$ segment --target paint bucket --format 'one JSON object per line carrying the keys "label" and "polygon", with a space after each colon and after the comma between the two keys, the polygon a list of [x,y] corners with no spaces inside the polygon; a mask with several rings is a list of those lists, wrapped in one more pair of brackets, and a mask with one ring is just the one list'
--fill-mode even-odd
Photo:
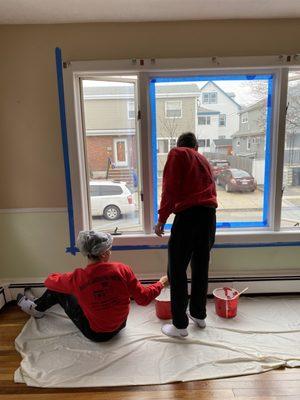
{"label": "paint bucket", "polygon": [[159,319],[171,319],[172,317],[171,308],[170,293],[170,289],[168,288],[162,290],[160,295],[155,299],[155,303],[156,315]]}
{"label": "paint bucket", "polygon": [[227,287],[218,288],[213,291],[214,298],[215,304],[215,310],[217,315],[223,318],[232,318],[236,316],[239,297],[240,293],[235,289]]}

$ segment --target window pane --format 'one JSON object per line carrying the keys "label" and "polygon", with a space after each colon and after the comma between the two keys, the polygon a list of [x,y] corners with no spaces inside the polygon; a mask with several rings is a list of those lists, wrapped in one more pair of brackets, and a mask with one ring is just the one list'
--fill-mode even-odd
{"label": "window pane", "polygon": [[[158,140],[167,137],[176,140],[181,133],[189,131],[195,132],[199,146],[199,151],[203,153],[210,162],[217,185],[219,207],[217,213],[219,227],[267,226],[268,202],[264,198],[269,199],[269,176],[265,177],[265,151],[267,135],[267,153],[269,144],[272,97],[272,75],[266,74],[258,76],[253,75],[237,77],[227,75],[218,79],[209,81],[207,77],[191,78],[190,82],[186,77],[180,83],[180,78],[161,78],[151,83],[155,88],[156,124],[152,132]],[[170,99],[173,93],[174,101],[181,97],[182,109],[182,118],[168,125],[162,121],[163,110],[162,99],[164,93]],[[167,155],[157,154],[157,167],[154,191],[156,195],[156,202],[154,212],[156,218],[160,202],[162,185],[161,178]],[[172,223],[174,216],[169,216],[168,224]],[[271,100],[267,102],[268,95]]]}
{"label": "window pane", "polygon": [[286,120],[286,135],[284,161],[283,186],[281,225],[283,228],[292,227],[299,227],[300,221],[300,71],[289,71],[289,78],[287,102],[288,106]]}
{"label": "window pane", "polygon": [[158,142],[158,153],[160,154],[164,154],[168,153],[169,149],[169,143],[168,139],[159,139]]}
{"label": "window pane", "polygon": [[91,218],[91,228],[95,230],[102,230],[112,232],[117,228],[121,232],[142,230],[141,208],[139,196],[138,136],[136,131],[135,110],[135,104],[136,92],[134,78],[132,83],[123,82],[111,76],[109,81],[101,80],[83,80],[83,102],[86,154],[86,165],[88,170]]}

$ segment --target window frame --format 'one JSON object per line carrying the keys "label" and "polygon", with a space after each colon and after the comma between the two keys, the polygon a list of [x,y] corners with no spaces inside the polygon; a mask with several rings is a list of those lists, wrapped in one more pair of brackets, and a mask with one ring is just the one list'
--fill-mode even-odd
{"label": "window frame", "polygon": [[[281,195],[283,168],[283,154],[285,135],[285,111],[289,68],[299,67],[300,62],[293,58],[293,64],[279,56],[253,57],[218,58],[218,67],[211,58],[143,60],[143,63],[129,60],[93,61],[82,62],[78,61],[65,62],[62,69],[62,57],[57,57],[57,64],[62,133],[68,140],[67,152],[70,157],[65,160],[67,190],[71,189],[72,197],[76,206],[72,209],[70,218],[70,205],[68,200],[69,216],[69,222],[73,217],[73,229],[75,233],[87,226],[86,212],[87,204],[83,190],[86,177],[80,166],[85,153],[78,137],[83,125],[78,110],[78,105],[81,99],[79,78],[95,76],[95,72],[99,77],[121,75],[138,75],[137,108],[143,117],[139,121],[141,133],[142,186],[140,194],[143,198],[144,210],[144,234],[132,234],[116,237],[115,244],[124,250],[127,245],[131,248],[134,244],[138,246],[166,246],[168,234],[158,244],[157,239],[153,232],[153,202],[151,186],[152,174],[151,155],[149,150],[154,147],[149,134],[153,117],[148,114],[150,106],[148,81],[156,76],[170,75],[179,76],[205,74],[224,74],[224,71],[239,73],[258,74],[267,70],[275,74],[277,82],[272,125],[275,134],[272,139],[270,150],[272,155],[273,165],[270,181],[272,192],[269,197],[270,210],[274,211],[274,217],[270,216],[270,228],[258,229],[245,228],[236,230],[219,229],[217,233],[216,246],[248,247],[262,245],[274,245],[274,243],[296,243],[299,237],[299,231],[286,229],[279,231],[280,223]],[[66,161],[70,163],[69,179],[67,174]],[[61,98],[65,92],[66,103]],[[64,117],[67,130],[63,129]],[[66,150],[64,145],[64,155],[66,155]],[[73,254],[69,247],[67,251]],[[64,106],[66,112],[64,116]]]}

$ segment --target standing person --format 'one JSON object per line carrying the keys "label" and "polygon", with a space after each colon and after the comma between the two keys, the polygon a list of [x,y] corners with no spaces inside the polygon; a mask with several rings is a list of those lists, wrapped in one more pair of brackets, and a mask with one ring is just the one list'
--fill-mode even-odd
{"label": "standing person", "polygon": [[186,270],[191,260],[191,295],[189,309],[191,319],[201,328],[205,328],[207,290],[208,286],[208,274],[210,251],[214,243],[215,238],[217,201],[215,183],[209,163],[205,157],[198,152],[197,139],[193,133],[188,132],[181,135],[177,141],[177,147],[170,150],[164,169],[162,191],[158,222],[155,227],[155,233],[161,237],[164,233],[164,226],[170,214],[176,213],[172,227],[168,247],[168,275],[171,292],[171,305],[173,320],[173,324],[165,324],[162,328],[162,332],[168,336],[177,337],[183,337],[188,335],[187,329],[189,321],[186,311],[188,304],[188,290]]}
{"label": "standing person", "polygon": [[85,337],[96,342],[108,341],[126,326],[126,322],[129,311],[130,297],[134,299],[138,305],[147,306],[153,299],[159,295],[162,289],[168,282],[167,277],[163,277],[157,282],[149,286],[145,287],[138,281],[130,267],[122,263],[109,261],[113,239],[110,234],[102,233],[97,233],[93,231],[81,231],[78,236],[77,245],[81,253],[88,258],[89,264],[84,268],[76,268],[73,272],[51,274],[45,281],[46,291],[41,297],[35,300],[27,298],[21,294],[18,295],[18,304],[24,312],[37,318],[43,317],[47,309],[59,303],[65,312]]}

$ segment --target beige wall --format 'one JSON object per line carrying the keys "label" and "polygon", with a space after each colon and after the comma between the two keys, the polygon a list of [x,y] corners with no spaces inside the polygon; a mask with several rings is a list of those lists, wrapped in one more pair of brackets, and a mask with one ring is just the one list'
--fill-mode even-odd
{"label": "beige wall", "polygon": [[[88,24],[17,26],[0,26],[0,150],[1,191],[0,208],[66,207],[66,202],[57,95],[54,50],[56,46],[62,47],[64,60],[120,59],[124,58],[222,56],[286,54],[300,53],[300,20],[230,21],[118,24]],[[43,276],[51,270],[65,270],[75,263],[75,259],[64,254],[68,229],[66,217],[47,214],[47,218],[36,214],[26,214],[26,219],[11,213],[0,219],[0,228],[5,236],[1,239],[2,251],[0,257],[1,268],[0,277],[19,276]],[[272,250],[266,249],[229,250],[216,252],[215,268],[228,270],[238,256],[241,271],[252,267],[264,265],[276,254],[275,270],[294,267],[299,256],[297,248]],[[137,252],[137,257],[128,252],[119,253],[120,260],[136,257],[137,272],[141,265],[148,265],[151,270],[165,270],[165,251]],[[83,260],[76,258],[78,263]]]}

